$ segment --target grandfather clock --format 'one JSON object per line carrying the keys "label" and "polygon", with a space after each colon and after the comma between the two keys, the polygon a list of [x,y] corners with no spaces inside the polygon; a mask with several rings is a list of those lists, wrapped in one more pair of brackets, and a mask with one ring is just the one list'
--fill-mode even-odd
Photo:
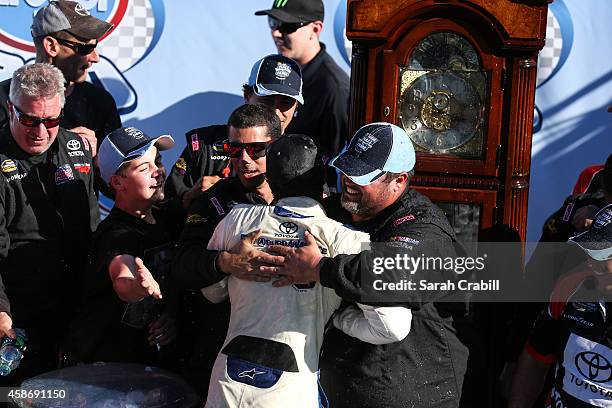
{"label": "grandfather clock", "polygon": [[505,224],[516,230],[524,241],[526,229],[532,130],[538,52],[544,45],[548,0],[348,0],[347,15],[347,36],[353,43],[350,114],[351,135],[362,124],[377,121],[392,122],[404,128],[412,140],[417,151],[416,175],[411,185],[429,197],[444,209],[462,240],[476,241],[480,232],[495,225]]}

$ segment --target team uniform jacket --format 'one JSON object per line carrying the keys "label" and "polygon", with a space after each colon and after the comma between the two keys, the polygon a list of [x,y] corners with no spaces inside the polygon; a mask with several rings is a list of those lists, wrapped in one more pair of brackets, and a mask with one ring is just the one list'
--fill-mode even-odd
{"label": "team uniform jacket", "polygon": [[[228,333],[222,351],[215,362],[208,394],[207,407],[318,407],[318,388],[317,381],[318,359],[325,325],[342,300],[333,291],[318,284],[295,285],[279,288],[273,287],[271,282],[251,282],[230,277],[217,284],[201,290],[211,300],[221,300],[229,292],[232,310]],[[304,232],[309,229],[326,256],[358,252],[368,239],[367,234],[349,229],[328,218],[319,203],[305,196],[281,199],[275,206],[253,205],[237,205],[218,225],[208,247],[215,250],[227,250],[239,241],[242,235],[259,228],[263,233],[254,246],[264,250],[272,244],[299,247],[304,245]],[[333,321],[352,336],[378,344],[396,341],[407,335],[410,325],[410,310],[399,307],[377,307],[360,305],[363,313],[354,307],[347,309]]]}
{"label": "team uniform jacket", "polygon": [[[340,152],[349,138],[348,129],[348,115],[349,77],[336,63],[326,51],[325,45],[321,42],[321,51],[303,69],[303,87],[304,105],[299,105],[291,122],[285,130],[285,134],[306,134],[313,139],[325,161],[334,157]],[[331,168],[326,168],[326,178],[327,184],[331,189],[336,189],[336,171]]]}
{"label": "team uniform jacket", "polygon": [[[330,406],[335,408],[348,407],[355,408],[458,407],[469,352],[459,339],[453,324],[455,316],[462,316],[465,312],[460,304],[434,303],[436,292],[429,295],[402,291],[394,301],[412,308],[412,327],[407,337],[400,342],[383,345],[372,345],[351,337],[332,327],[326,334],[320,363],[322,386],[330,401]],[[404,251],[413,256],[454,256],[456,240],[454,233],[442,211],[428,199],[414,190],[409,190],[402,198],[370,220],[354,225],[358,229],[369,233],[373,242],[386,242],[395,248],[395,254]],[[343,299],[355,302],[381,298],[367,281],[368,275],[372,275],[373,251],[367,250],[355,255],[342,255],[327,259],[323,262],[320,274],[321,284],[336,291]],[[326,205],[327,213],[334,219],[345,220],[349,214],[341,208],[338,197],[333,197]],[[399,282],[402,277],[393,275],[391,271],[384,272],[386,282]],[[447,279],[457,279],[457,275],[452,271]]]}
{"label": "team uniform jacket", "polygon": [[595,289],[596,284],[592,278],[588,277],[588,272],[576,272],[567,275],[559,281],[551,297],[551,302],[535,323],[531,336],[525,347],[527,352],[538,361],[549,363],[556,363],[553,385],[546,407],[584,408],[589,407],[612,407],[612,364],[611,305],[609,297]]}
{"label": "team uniform jacket", "polygon": [[181,195],[193,187],[195,182],[202,176],[212,176],[227,177],[231,174],[229,157],[224,152],[217,144],[228,138],[226,125],[216,125],[194,129],[186,133],[186,146],[174,165],[166,182],[165,188],[165,192],[168,197],[173,197]]}
{"label": "team uniform jacket", "polygon": [[[72,311],[65,309],[67,301],[77,300],[78,296],[73,291],[77,286],[79,278],[88,271],[91,236],[99,221],[98,205],[93,186],[93,167],[91,153],[79,136],[60,128],[56,139],[47,152],[32,157],[20,149],[7,129],[0,133],[0,269],[10,307],[14,327],[30,328],[50,325],[61,332],[62,326],[71,316]],[[8,304],[2,304],[0,310],[9,311]],[[42,333],[51,338],[59,333]]]}

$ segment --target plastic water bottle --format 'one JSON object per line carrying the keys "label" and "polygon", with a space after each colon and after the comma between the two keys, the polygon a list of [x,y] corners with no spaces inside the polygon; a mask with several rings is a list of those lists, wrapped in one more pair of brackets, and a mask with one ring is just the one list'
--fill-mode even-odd
{"label": "plastic water bottle", "polygon": [[23,352],[26,347],[26,342],[28,339],[26,332],[22,329],[16,328],[14,331],[16,335],[15,339],[5,336],[2,341],[0,348],[0,376],[6,376],[12,372],[19,364],[23,356]]}

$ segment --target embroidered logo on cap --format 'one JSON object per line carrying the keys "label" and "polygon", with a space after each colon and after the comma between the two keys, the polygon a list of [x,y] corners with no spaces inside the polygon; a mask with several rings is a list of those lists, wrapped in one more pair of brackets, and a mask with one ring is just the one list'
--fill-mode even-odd
{"label": "embroidered logo on cap", "polygon": [[285,6],[288,2],[288,0],[274,0],[273,8],[281,8]]}
{"label": "embroidered logo on cap", "polygon": [[75,13],[79,14],[81,16],[85,17],[90,15],[90,14],[81,4],[77,2],[74,9]]}
{"label": "embroidered logo on cap", "polygon": [[282,80],[283,80],[289,77],[291,72],[291,67],[287,64],[283,62],[278,62],[276,67],[275,70],[275,75],[277,79]]}
{"label": "embroidered logo on cap", "polygon": [[125,133],[137,140],[138,140],[144,137],[144,135],[140,130],[133,127],[128,127],[126,128],[125,129]]}
{"label": "embroidered logo on cap", "polygon": [[368,132],[365,135],[358,139],[355,146],[355,150],[359,153],[362,153],[372,148],[374,144],[375,144],[380,140]]}

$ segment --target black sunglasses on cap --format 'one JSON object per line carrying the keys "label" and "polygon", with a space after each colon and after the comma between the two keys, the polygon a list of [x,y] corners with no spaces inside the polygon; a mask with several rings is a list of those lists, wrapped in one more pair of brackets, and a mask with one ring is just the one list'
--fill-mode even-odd
{"label": "black sunglasses on cap", "polygon": [[237,158],[241,156],[243,150],[245,150],[250,157],[255,160],[266,156],[266,149],[269,144],[268,142],[240,143],[227,141],[223,141],[223,149],[226,154],[231,158]]}
{"label": "black sunglasses on cap", "polygon": [[276,30],[278,29],[281,33],[286,34],[290,34],[296,31],[300,28],[310,23],[311,22],[289,23],[285,23],[280,21],[274,17],[268,16],[268,20],[269,26],[271,30]]}
{"label": "black sunglasses on cap", "polygon": [[50,129],[59,126],[61,120],[63,116],[63,109],[59,116],[51,118],[42,118],[38,117],[30,116],[26,114],[22,111],[14,104],[10,103],[17,118],[18,122],[24,126],[34,128],[38,127],[41,124],[43,124],[45,128]]}
{"label": "black sunglasses on cap", "polygon": [[64,39],[53,37],[57,42],[72,49],[75,53],[84,56],[89,55],[97,46],[97,42],[93,44],[88,44],[76,42]]}

